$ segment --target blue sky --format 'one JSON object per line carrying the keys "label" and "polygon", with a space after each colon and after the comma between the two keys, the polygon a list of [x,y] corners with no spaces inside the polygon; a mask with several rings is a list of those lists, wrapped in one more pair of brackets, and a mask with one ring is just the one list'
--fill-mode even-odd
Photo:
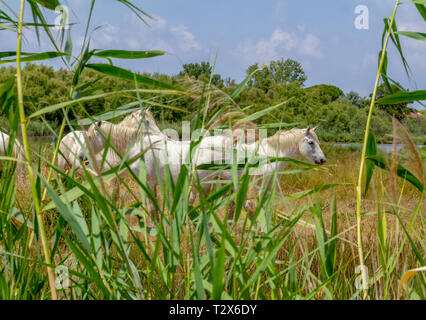
{"label": "blue sky", "polygon": [[[92,47],[102,49],[147,50],[151,49],[167,50],[167,55],[151,59],[132,61],[115,60],[114,64],[136,71],[158,72],[172,74],[178,73],[183,63],[207,61],[213,62],[217,52],[216,72],[221,74],[223,78],[230,77],[239,82],[244,78],[247,67],[256,62],[262,64],[280,58],[291,58],[301,62],[308,78],[307,86],[323,83],[336,85],[346,92],[354,90],[365,96],[369,94],[374,83],[384,18],[392,12],[395,0],[322,0],[300,1],[278,0],[257,1],[229,0],[204,1],[198,0],[155,0],[133,1],[154,17],[147,26],[139,20],[124,6],[113,0],[97,0],[95,7],[95,14],[91,27],[103,26],[92,34]],[[413,81],[408,81],[399,58],[391,46],[389,60],[389,75],[412,90],[426,87],[426,43],[403,38],[402,44],[413,73]],[[75,54],[79,51],[90,2],[85,0],[60,1],[72,9],[70,21],[77,24],[71,27]],[[413,5],[402,5],[398,11],[397,20],[399,29],[426,32],[426,26]],[[359,30],[354,27],[355,9],[359,5],[366,5],[369,10],[369,30]],[[38,47],[32,31],[26,31],[25,50],[38,51],[53,49],[44,38]],[[16,41],[14,34],[3,31],[0,50],[14,50]],[[57,15],[50,13],[49,18],[52,23]],[[51,63],[56,67],[60,66],[60,61]]]}

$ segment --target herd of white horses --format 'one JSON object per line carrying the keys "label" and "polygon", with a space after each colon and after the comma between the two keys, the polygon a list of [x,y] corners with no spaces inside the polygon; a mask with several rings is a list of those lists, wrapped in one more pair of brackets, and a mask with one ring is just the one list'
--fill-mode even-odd
{"label": "herd of white horses", "polygon": [[[189,163],[192,169],[197,175],[204,190],[208,191],[214,179],[232,180],[232,168],[216,170],[208,169],[202,170],[197,168],[202,165],[220,162],[229,163],[235,151],[242,153],[246,158],[255,157],[266,160],[250,171],[250,175],[260,177],[265,181],[274,176],[279,182],[280,174],[288,163],[281,161],[266,161],[273,158],[294,158],[301,156],[311,162],[320,165],[326,163],[326,158],[320,147],[320,143],[314,128],[284,130],[278,131],[272,136],[259,139],[255,141],[245,141],[243,131],[238,125],[233,127],[231,131],[221,135],[203,136],[195,148],[191,146],[191,140],[179,140],[173,139],[159,129],[154,118],[149,110],[138,110],[127,116],[122,122],[115,124],[105,121],[100,121],[92,124],[87,131],[72,131],[63,137],[60,143],[57,166],[64,172],[73,168],[80,172],[85,168],[94,174],[119,166],[125,161],[131,159],[129,167],[135,175],[139,176],[141,168],[145,169],[146,182],[148,186],[154,193],[158,184],[164,182],[164,174],[168,167],[175,184],[177,182],[183,163]],[[0,131],[0,156],[5,156],[9,143],[9,136]],[[12,156],[23,162],[25,155],[21,144],[15,139]],[[147,210],[157,217],[155,206],[147,200]],[[191,202],[195,195],[191,194]]]}

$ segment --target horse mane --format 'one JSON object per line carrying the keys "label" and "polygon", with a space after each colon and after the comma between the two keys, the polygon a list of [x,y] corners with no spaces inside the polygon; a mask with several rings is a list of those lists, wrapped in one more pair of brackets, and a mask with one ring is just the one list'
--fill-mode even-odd
{"label": "horse mane", "polygon": [[[237,142],[243,138],[244,139],[241,141],[250,142],[258,141],[259,137],[259,131],[257,126],[254,122],[247,120],[243,119],[238,121],[231,127],[233,138],[233,145],[236,146]],[[247,135],[249,130],[253,132],[254,132],[254,137],[253,137]],[[252,141],[248,141],[253,139],[254,138],[254,140]]]}
{"label": "horse mane", "polygon": [[159,127],[158,127],[154,117],[149,109],[145,109],[147,110],[139,110],[132,113],[124,118],[120,123],[120,125],[131,127],[140,127],[143,123],[143,127],[147,130],[150,130],[158,132],[160,132],[160,131]]}
{"label": "horse mane", "polygon": [[117,149],[121,151],[129,145],[141,132],[141,128],[135,128],[119,124],[114,124],[106,121],[102,121],[96,125],[97,124],[92,124],[87,131],[87,137],[92,141],[99,133],[103,134],[110,144],[113,144]]}
{"label": "horse mane", "polygon": [[[291,150],[294,146],[295,142],[304,136],[306,132],[306,129],[293,128],[290,130],[282,130],[277,132],[271,137],[265,139],[267,144],[272,148],[276,150],[280,150],[285,152]],[[319,144],[319,140],[315,132],[311,130],[309,133],[314,140]]]}
{"label": "horse mane", "polygon": [[153,130],[147,130],[143,128],[135,128],[126,126],[119,124],[115,124],[103,121],[97,124],[91,125],[87,132],[87,136],[89,141],[93,141],[96,136],[100,134],[97,130],[101,130],[102,134],[104,135],[106,140],[108,140],[109,145],[113,145],[117,150],[119,154],[111,147],[109,147],[106,155],[106,159],[109,164],[113,164],[122,160],[120,154],[122,157],[131,144],[135,143],[138,138],[144,135],[158,135],[162,132],[151,131]]}

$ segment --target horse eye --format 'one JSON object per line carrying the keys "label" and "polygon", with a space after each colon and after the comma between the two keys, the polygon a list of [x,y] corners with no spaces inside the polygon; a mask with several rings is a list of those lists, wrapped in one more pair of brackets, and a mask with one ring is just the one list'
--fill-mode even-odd
{"label": "horse eye", "polygon": [[309,144],[312,145],[315,143],[313,141],[309,141]]}

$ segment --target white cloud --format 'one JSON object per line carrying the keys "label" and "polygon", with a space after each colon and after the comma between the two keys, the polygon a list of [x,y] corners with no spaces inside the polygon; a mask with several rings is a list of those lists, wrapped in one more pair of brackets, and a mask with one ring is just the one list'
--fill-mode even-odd
{"label": "white cloud", "polygon": [[119,37],[119,28],[116,27],[110,24],[104,24],[100,30],[99,28],[99,33],[94,37],[95,41],[101,45],[101,48],[106,45],[108,46],[112,43]]}
{"label": "white cloud", "polygon": [[322,54],[320,48],[320,40],[315,36],[311,34],[308,34],[302,42],[300,47],[299,49],[299,53],[306,56],[316,58],[321,58]]}
{"label": "white cloud", "polygon": [[139,47],[139,43],[138,42],[134,40],[130,40],[127,44],[130,49],[135,50]]}
{"label": "white cloud", "polygon": [[[165,19],[159,16],[154,16],[152,20],[149,21],[149,24],[153,29],[158,30],[162,30],[166,29],[167,25],[167,23]],[[138,23],[140,22],[138,21],[137,21]]]}
{"label": "white cloud", "polygon": [[305,28],[298,28],[300,32],[287,32],[278,27],[273,32],[268,39],[256,42],[248,41],[239,44],[235,50],[232,53],[235,58],[242,59],[244,63],[253,63],[257,62],[263,64],[287,55],[294,51],[303,56],[314,58],[321,58],[322,54],[320,48],[320,41],[314,34],[308,34],[304,36],[302,32]]}
{"label": "white cloud", "polygon": [[179,26],[171,26],[170,29],[171,34],[172,34],[177,41],[180,49],[184,52],[195,50],[197,50],[201,48],[201,44],[197,41],[195,39],[194,35],[190,32],[188,30],[186,26],[182,25],[177,25]]}
{"label": "white cloud", "polygon": [[363,57],[362,66],[363,67],[368,67],[375,64],[377,65],[377,62],[378,58],[377,54],[372,53],[368,53]]}
{"label": "white cloud", "polygon": [[108,44],[111,37],[114,47],[127,47],[133,50],[146,50],[147,48],[151,50],[163,50],[174,55],[185,55],[185,57],[194,58],[198,53],[206,51],[205,47],[200,43],[186,25],[182,24],[170,24],[165,18],[156,15],[153,20],[148,20],[149,26],[140,23],[138,19],[133,17],[125,30],[105,29],[102,35],[103,40]]}
{"label": "white cloud", "polygon": [[[171,24],[162,17],[156,16],[152,19],[148,20],[149,25],[141,23],[140,20],[134,17],[129,18],[129,24],[125,26],[120,26],[104,23],[101,28],[94,32],[91,39],[91,48],[102,49],[119,48],[131,50],[163,50],[176,56],[183,55],[187,58],[193,58],[201,52],[206,52],[205,48],[196,38],[186,25],[182,24]],[[76,41],[78,45],[82,45],[83,37],[79,36]]]}

